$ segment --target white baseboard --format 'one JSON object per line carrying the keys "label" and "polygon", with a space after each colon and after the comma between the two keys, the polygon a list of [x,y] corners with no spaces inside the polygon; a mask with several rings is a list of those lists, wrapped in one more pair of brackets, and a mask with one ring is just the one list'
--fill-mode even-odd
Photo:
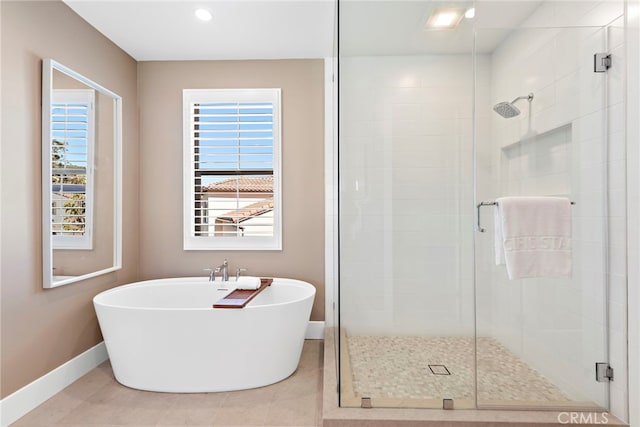
{"label": "white baseboard", "polygon": [[0,426],[5,427],[14,422],[93,369],[109,358],[103,341],[102,342],[41,377],[1,400],[0,401]]}
{"label": "white baseboard", "polygon": [[305,339],[324,339],[324,335],[325,323],[324,321],[308,321],[308,325],[306,330]]}

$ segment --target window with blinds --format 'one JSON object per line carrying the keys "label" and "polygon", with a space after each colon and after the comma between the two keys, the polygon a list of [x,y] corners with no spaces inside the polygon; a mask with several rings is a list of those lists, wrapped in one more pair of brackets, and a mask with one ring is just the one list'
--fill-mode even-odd
{"label": "window with blinds", "polygon": [[280,138],[280,89],[213,89],[209,90],[183,90],[184,122],[184,168],[185,172],[184,205],[184,249],[281,249]]}
{"label": "window with blinds", "polygon": [[94,146],[94,91],[85,89],[66,89],[64,90],[53,90],[52,96],[51,137],[52,235],[54,249],[92,249],[93,212],[93,175],[92,171]]}

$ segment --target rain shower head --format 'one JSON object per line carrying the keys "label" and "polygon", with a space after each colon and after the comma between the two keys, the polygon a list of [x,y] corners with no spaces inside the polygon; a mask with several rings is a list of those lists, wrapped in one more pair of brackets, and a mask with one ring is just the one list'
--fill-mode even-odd
{"label": "rain shower head", "polygon": [[516,116],[520,114],[520,110],[515,106],[508,102],[500,102],[493,107],[494,111],[500,115],[505,118],[510,118]]}
{"label": "rain shower head", "polygon": [[511,118],[520,114],[520,110],[513,104],[517,101],[523,99],[527,99],[530,103],[534,97],[533,93],[529,93],[527,96],[521,96],[517,98],[510,102],[501,102],[497,104],[493,107],[494,111],[500,115],[505,118]]}

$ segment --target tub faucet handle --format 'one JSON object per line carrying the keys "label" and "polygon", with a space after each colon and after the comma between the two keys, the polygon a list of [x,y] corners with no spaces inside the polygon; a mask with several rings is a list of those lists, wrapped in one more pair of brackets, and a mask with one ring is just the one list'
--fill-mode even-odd
{"label": "tub faucet handle", "polygon": [[203,270],[209,272],[209,281],[215,281],[215,274],[221,271],[219,267],[215,268],[207,268]]}
{"label": "tub faucet handle", "polygon": [[246,272],[248,270],[245,268],[237,268],[236,273],[236,281],[238,281],[240,277],[242,272]]}

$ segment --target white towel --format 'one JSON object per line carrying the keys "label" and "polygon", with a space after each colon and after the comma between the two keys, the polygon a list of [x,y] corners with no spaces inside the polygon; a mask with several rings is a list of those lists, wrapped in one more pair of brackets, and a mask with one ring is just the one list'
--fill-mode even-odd
{"label": "white towel", "polygon": [[541,277],[570,277],[572,268],[571,235],[571,204],[569,199],[560,197],[505,197],[496,199],[497,205],[495,211],[495,242],[496,264],[505,263],[509,279]]}
{"label": "white towel", "polygon": [[245,276],[240,276],[237,281],[236,289],[243,290],[257,290],[261,285],[261,280],[259,277]]}

